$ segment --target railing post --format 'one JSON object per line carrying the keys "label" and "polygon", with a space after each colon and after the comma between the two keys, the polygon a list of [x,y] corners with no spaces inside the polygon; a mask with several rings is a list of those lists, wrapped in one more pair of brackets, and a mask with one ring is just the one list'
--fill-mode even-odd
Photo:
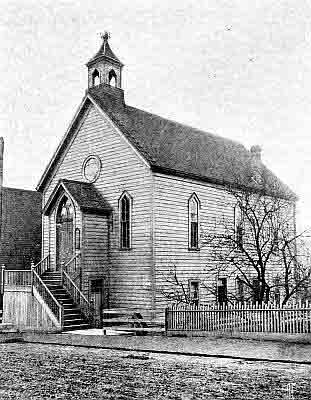
{"label": "railing post", "polygon": [[61,304],[60,311],[60,320],[61,330],[63,330],[64,326],[64,307],[62,302],[60,300],[60,306]]}
{"label": "railing post", "polygon": [[1,285],[0,292],[1,290],[1,295],[3,295],[4,291],[4,273],[5,267],[4,263],[1,267]]}
{"label": "railing post", "polygon": [[34,263],[35,262],[31,261],[31,292],[33,296],[33,286],[34,278],[33,280],[34,276],[33,276],[34,274],[34,270],[35,268]]}
{"label": "railing post", "polygon": [[60,267],[61,279],[61,283],[63,286],[63,275],[64,267],[65,263],[63,262],[62,261]]}

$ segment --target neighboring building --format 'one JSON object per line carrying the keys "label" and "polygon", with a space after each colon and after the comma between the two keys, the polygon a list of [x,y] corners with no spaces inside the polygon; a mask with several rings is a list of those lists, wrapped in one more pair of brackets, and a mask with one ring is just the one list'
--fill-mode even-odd
{"label": "neighboring building", "polygon": [[4,143],[3,138],[0,138],[0,265],[4,265],[8,269],[30,269],[31,261],[36,262],[40,260],[41,246],[41,205],[42,197],[40,193],[35,191],[3,187],[3,157]]}
{"label": "neighboring building", "polygon": [[88,63],[88,90],[69,127],[44,173],[37,188],[43,195],[43,257],[50,256],[50,268],[56,270],[78,256],[81,269],[77,275],[77,266],[68,271],[78,279],[83,291],[90,300],[98,293],[102,301],[101,306],[113,308],[120,307],[144,310],[160,310],[166,302],[160,291],[167,284],[165,276],[173,265],[192,291],[195,298],[202,297],[198,283],[209,260],[208,248],[200,248],[200,232],[214,226],[216,217],[226,211],[226,185],[251,186],[252,170],[257,170],[259,165],[265,172],[271,185],[276,183],[279,191],[278,195],[292,201],[294,197],[290,190],[262,165],[257,152],[252,153],[239,143],[172,121],[127,105],[125,101],[121,81],[123,65],[111,50],[108,41],[108,35],[104,35],[101,48]]}

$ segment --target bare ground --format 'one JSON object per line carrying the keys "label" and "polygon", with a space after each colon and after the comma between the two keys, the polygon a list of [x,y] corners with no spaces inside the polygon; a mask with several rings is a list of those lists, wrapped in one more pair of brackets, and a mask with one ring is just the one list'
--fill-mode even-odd
{"label": "bare ground", "polygon": [[46,345],[13,343],[0,345],[0,399],[64,399],[68,400],[129,399],[187,400],[198,399],[225,399],[236,400],[267,399],[271,400],[282,399],[311,399],[311,366],[292,364],[261,362],[249,362],[225,359],[160,355],[110,350],[80,348]]}

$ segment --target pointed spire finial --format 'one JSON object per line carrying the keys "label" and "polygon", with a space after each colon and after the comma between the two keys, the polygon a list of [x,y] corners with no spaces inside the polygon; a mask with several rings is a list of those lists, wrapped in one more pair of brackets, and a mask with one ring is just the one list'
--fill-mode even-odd
{"label": "pointed spire finial", "polygon": [[111,36],[109,32],[107,31],[103,32],[105,33],[100,33],[100,35],[103,41],[105,42],[109,41],[107,40],[110,39]]}

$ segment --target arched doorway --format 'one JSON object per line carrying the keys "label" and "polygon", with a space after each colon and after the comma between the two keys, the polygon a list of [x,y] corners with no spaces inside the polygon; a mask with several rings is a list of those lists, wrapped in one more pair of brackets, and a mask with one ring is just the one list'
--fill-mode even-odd
{"label": "arched doorway", "polygon": [[60,203],[57,211],[56,222],[56,266],[59,270],[61,263],[66,263],[72,258],[73,254],[73,240],[74,210],[73,206],[71,202],[67,197],[63,197]]}

